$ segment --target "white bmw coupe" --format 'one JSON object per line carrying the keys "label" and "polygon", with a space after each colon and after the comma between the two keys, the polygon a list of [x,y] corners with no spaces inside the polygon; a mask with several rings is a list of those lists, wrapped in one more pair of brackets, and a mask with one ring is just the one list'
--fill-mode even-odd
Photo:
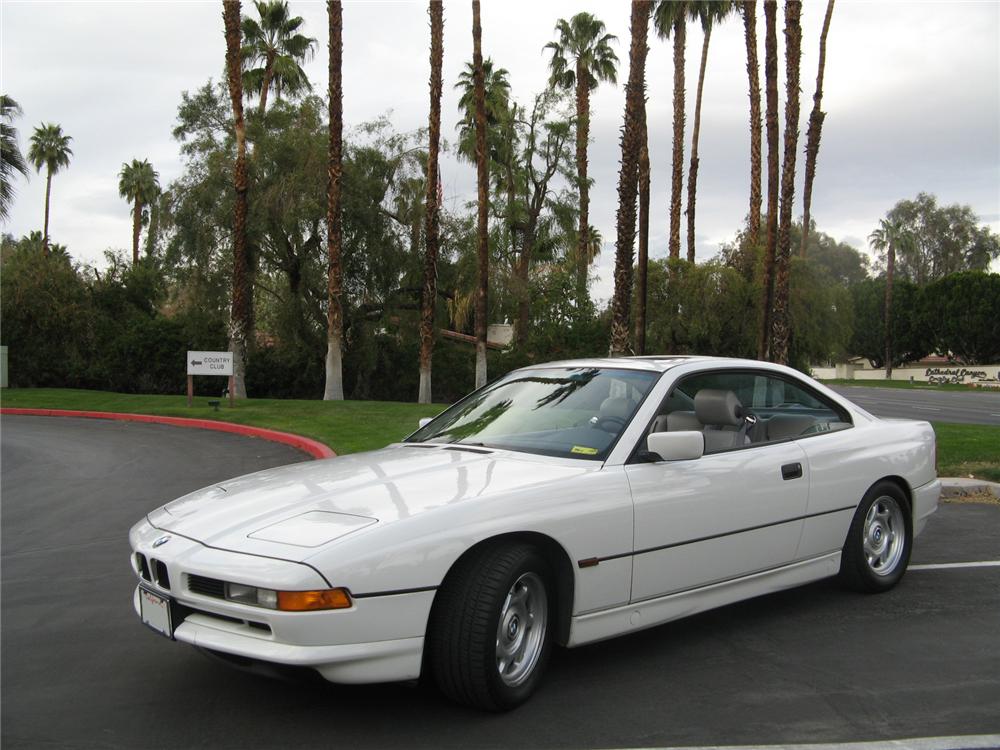
{"label": "white bmw coupe", "polygon": [[362,683],[432,677],[447,696],[489,710],[509,709],[526,700],[538,686],[554,644],[573,647],[647,628],[704,610],[834,575],[853,588],[877,593],[894,587],[907,569],[912,543],[938,505],[934,432],[926,422],[879,419],[793,369],[750,360],[661,356],[557,362],[516,370],[458,402],[408,437],[381,450],[263,471],[190,493],[149,513],[129,531],[133,566],[139,580],[133,604],[142,621],[161,634],[240,664],[309,667],[336,683]]}

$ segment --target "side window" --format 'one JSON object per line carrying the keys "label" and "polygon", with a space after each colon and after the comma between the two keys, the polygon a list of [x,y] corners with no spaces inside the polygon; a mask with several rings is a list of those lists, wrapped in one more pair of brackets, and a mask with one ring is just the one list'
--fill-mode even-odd
{"label": "side window", "polygon": [[848,428],[852,426],[846,413],[817,393],[797,383],[767,373],[748,371],[720,371],[696,374],[683,379],[668,394],[650,428],[650,432],[696,430],[705,434],[705,453],[714,453]]}
{"label": "side window", "polygon": [[757,375],[753,401],[750,407],[764,431],[768,442],[839,430],[851,427],[848,415],[837,406],[812,390],[790,381],[767,375]]}

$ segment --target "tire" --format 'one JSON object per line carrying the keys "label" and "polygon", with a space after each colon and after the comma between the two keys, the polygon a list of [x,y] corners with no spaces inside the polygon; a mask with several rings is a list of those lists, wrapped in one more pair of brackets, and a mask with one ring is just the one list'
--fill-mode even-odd
{"label": "tire", "polygon": [[897,484],[881,480],[868,490],[859,505],[852,521],[843,550],[839,578],[844,585],[856,591],[878,593],[891,589],[902,579],[909,562],[912,544],[912,525],[910,505],[905,494]]}
{"label": "tire", "polygon": [[459,703],[491,711],[509,710],[526,701],[538,687],[550,655],[553,608],[552,576],[547,562],[535,548],[524,544],[489,545],[461,563],[446,579],[439,592],[432,612],[428,635],[429,665],[436,684],[445,695]]}

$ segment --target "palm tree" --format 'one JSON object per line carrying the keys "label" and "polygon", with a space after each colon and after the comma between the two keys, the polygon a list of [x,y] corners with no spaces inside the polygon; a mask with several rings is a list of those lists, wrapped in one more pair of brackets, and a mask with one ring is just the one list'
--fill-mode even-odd
{"label": "palm tree", "polygon": [[636,199],[643,118],[645,66],[648,49],[648,26],[652,3],[648,0],[636,0],[632,5],[630,32],[629,74],[626,86],[626,100],[623,129],[621,166],[619,175],[615,275],[615,289],[612,304],[612,318],[610,352],[612,356],[625,354],[628,350],[630,304],[632,292],[632,272],[636,218]]}
{"label": "palm tree", "polygon": [[246,398],[245,372],[250,332],[253,326],[253,289],[250,280],[250,267],[247,242],[248,182],[246,155],[246,132],[244,119],[241,57],[240,0],[223,0],[223,15],[225,28],[227,80],[234,117],[234,128],[237,152],[234,169],[235,206],[234,204],[232,298],[230,320],[230,349],[233,354],[234,398]]}
{"label": "palm tree", "polygon": [[650,185],[650,166],[648,148],[648,133],[645,100],[644,98],[641,115],[642,119],[638,168],[638,189],[639,211],[638,242],[638,255],[636,275],[635,345],[635,354],[645,355],[648,252]]}
{"label": "palm tree", "polygon": [[[510,93],[509,72],[504,68],[495,66],[491,58],[485,58],[483,62],[483,69],[487,131],[488,139],[510,120]],[[475,76],[474,63],[466,63],[453,89],[461,91],[458,108],[462,116],[456,126],[459,132],[458,155],[472,162],[476,161],[475,98]],[[491,153],[497,150],[497,143],[490,143]]]}
{"label": "palm tree", "polygon": [[487,160],[485,84],[481,43],[480,0],[473,0],[473,58],[476,148],[478,199],[477,230],[478,282],[475,311],[476,354],[475,387],[480,388],[486,384],[487,376],[486,347],[488,307],[487,303],[489,271],[488,227],[489,193]]}
{"label": "palm tree", "polygon": [[747,57],[747,64],[750,104],[750,146],[751,166],[750,197],[747,244],[751,248],[755,248],[759,240],[762,196],[761,195],[761,103],[757,51],[756,16],[756,0],[743,0],[742,6]]}
{"label": "palm tree", "polygon": [[46,172],[46,190],[43,232],[43,254],[48,255],[49,236],[48,229],[52,176],[61,169],[68,166],[70,159],[73,153],[69,146],[72,137],[64,134],[60,125],[44,123],[34,129],[28,152],[28,159],[39,173],[44,165]]}
{"label": "palm tree", "polygon": [[695,212],[698,168],[699,164],[698,147],[700,132],[700,120],[703,90],[709,45],[714,24],[722,20],[733,11],[734,5],[730,0],[702,0],[691,4],[692,14],[700,20],[704,33],[699,76],[697,88],[687,191],[687,260],[693,263],[695,259]]}
{"label": "palm tree", "polygon": [[810,214],[812,190],[821,135],[821,130],[825,115],[821,108],[826,55],[826,43],[835,0],[829,0],[820,37],[818,70],[813,110],[810,115],[807,133],[805,175],[803,198],[804,207],[800,249],[800,256],[805,258],[810,226]]}
{"label": "palm tree", "polygon": [[913,239],[899,224],[884,218],[880,220],[879,227],[870,234],[868,239],[874,249],[886,253],[886,279],[884,311],[885,359],[886,379],[891,379],[893,360],[892,319],[892,304],[895,258],[897,250],[910,245]]}
{"label": "palm tree", "polygon": [[550,63],[550,84],[555,88],[575,91],[577,120],[576,139],[577,180],[579,192],[579,207],[577,302],[577,310],[582,312],[587,291],[588,267],[584,264],[587,254],[589,223],[589,191],[587,149],[589,138],[590,94],[602,81],[616,83],[617,57],[610,44],[618,38],[605,32],[605,24],[589,13],[582,12],[575,15],[568,21],[560,19],[554,28],[560,39],[546,45],[552,52]]}
{"label": "palm tree", "polygon": [[785,33],[786,95],[784,145],[779,214],[778,241],[775,258],[775,288],[772,359],[779,364],[788,364],[790,333],[789,306],[790,258],[792,208],[794,199],[794,178],[797,149],[799,114],[799,93],[801,46],[801,27],[800,22],[801,0],[785,0]]}
{"label": "palm tree", "polygon": [[143,209],[154,201],[160,191],[158,180],[158,174],[147,160],[140,161],[134,158],[131,163],[123,163],[119,176],[119,190],[121,197],[134,204],[133,213],[133,238],[132,242],[133,264],[137,264],[139,259],[139,240],[143,216]]}
{"label": "palm tree", "polygon": [[680,236],[681,196],[683,176],[683,143],[685,120],[685,60],[686,26],[688,11],[688,3],[683,0],[660,0],[656,7],[654,15],[654,23],[660,38],[673,37],[673,54],[674,76],[673,99],[673,141],[672,166],[669,241],[669,254],[671,258],[679,258],[680,248]]}
{"label": "palm tree", "polygon": [[765,69],[767,160],[767,204],[766,245],[762,284],[760,326],[758,342],[758,359],[770,359],[772,329],[772,312],[774,292],[775,260],[777,241],[778,196],[779,188],[778,154],[779,138],[778,112],[777,67],[776,0],[764,0],[766,29],[765,38]]}
{"label": "palm tree", "polygon": [[431,71],[430,82],[429,141],[427,167],[425,226],[426,243],[420,327],[420,346],[418,403],[432,403],[432,358],[433,354],[439,219],[438,187],[439,183],[438,161],[439,157],[442,84],[443,42],[443,6],[441,0],[429,0],[429,10],[431,31],[430,60]]}
{"label": "palm tree", "polygon": [[260,18],[260,23],[248,17],[242,18],[242,33],[243,37],[242,56],[246,63],[253,66],[246,70],[243,75],[245,93],[259,95],[258,115],[262,115],[266,108],[269,91],[273,85],[279,100],[283,91],[292,95],[311,88],[309,81],[300,64],[313,58],[316,40],[297,32],[304,22],[302,17],[291,17],[286,0],[255,0],[255,5]]}
{"label": "palm tree", "polygon": [[328,0],[329,46],[329,134],[327,212],[328,262],[328,306],[327,311],[328,337],[328,348],[325,365],[325,377],[324,400],[344,400],[342,371],[343,345],[342,268],[342,200],[343,136],[342,77],[343,35],[342,6],[340,0]]}
{"label": "palm tree", "polygon": [[17,131],[12,124],[15,118],[21,116],[22,110],[18,103],[12,98],[4,94],[0,96],[0,220],[6,221],[9,217],[9,211],[13,201],[15,193],[12,180],[15,172],[20,173],[23,177],[27,178],[29,174],[29,169],[19,148]]}

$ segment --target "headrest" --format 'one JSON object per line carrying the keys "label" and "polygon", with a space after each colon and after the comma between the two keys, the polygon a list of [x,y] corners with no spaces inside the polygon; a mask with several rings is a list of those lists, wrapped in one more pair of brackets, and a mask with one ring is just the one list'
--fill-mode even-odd
{"label": "headrest", "polygon": [[743,410],[741,403],[733,392],[713,389],[701,389],[696,395],[694,401],[696,415],[701,424],[716,426],[738,426],[742,424]]}
{"label": "headrest", "polygon": [[617,398],[613,397],[604,400],[600,407],[600,415],[603,416],[617,417],[623,419],[627,419],[633,410],[635,405],[633,401],[629,399],[621,397]]}

